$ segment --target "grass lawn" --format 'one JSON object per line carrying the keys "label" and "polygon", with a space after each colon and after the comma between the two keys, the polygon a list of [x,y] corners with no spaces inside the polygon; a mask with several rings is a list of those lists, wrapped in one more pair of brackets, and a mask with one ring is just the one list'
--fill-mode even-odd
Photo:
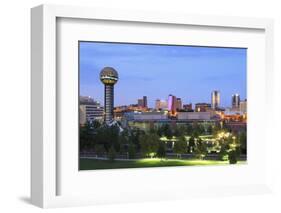
{"label": "grass lawn", "polygon": [[[176,166],[193,166],[214,165],[229,165],[229,161],[204,160],[190,160],[192,159],[186,160],[174,159],[162,160],[157,158],[149,159],[143,159],[131,161],[120,161],[116,160],[112,162],[108,160],[85,159],[83,159],[82,157],[80,160],[80,170],[85,170],[106,169],[128,168],[133,168],[154,167]],[[245,161],[240,161],[242,162],[238,162],[238,164],[245,164]]]}

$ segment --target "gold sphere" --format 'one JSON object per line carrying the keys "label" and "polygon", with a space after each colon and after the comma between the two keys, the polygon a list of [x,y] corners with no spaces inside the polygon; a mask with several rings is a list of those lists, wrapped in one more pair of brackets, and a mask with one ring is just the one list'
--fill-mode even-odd
{"label": "gold sphere", "polygon": [[114,68],[110,67],[105,67],[101,70],[100,75],[100,80],[103,82],[101,83],[113,85],[118,81],[118,73]]}

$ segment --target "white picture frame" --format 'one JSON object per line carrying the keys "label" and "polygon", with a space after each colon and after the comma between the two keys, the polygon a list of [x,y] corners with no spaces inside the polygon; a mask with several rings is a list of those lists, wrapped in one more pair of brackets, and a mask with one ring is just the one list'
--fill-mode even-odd
{"label": "white picture frame", "polygon": [[[273,71],[273,21],[269,19],[243,18],[237,17],[223,17],[196,15],[178,14],[163,14],[144,11],[127,11],[107,9],[66,6],[43,5],[31,9],[31,54],[32,58],[31,67],[31,80],[32,84],[31,93],[32,100],[31,107],[32,116],[31,121],[31,203],[44,208],[51,207],[86,205],[105,203],[128,202],[135,202],[149,200],[156,200],[175,199],[199,196],[222,195],[237,195],[270,192],[272,174],[270,168],[270,148],[269,143],[272,130],[268,127],[272,121],[271,112],[261,120],[266,124],[266,131],[262,133],[266,143],[267,152],[265,154],[266,162],[261,168],[265,174],[264,178],[252,184],[247,181],[239,181],[231,185],[227,182],[218,186],[213,185],[200,187],[195,185],[193,188],[187,186],[181,190],[175,186],[171,185],[165,190],[156,187],[153,192],[148,195],[144,193],[134,193],[134,191],[118,191],[118,193],[105,193],[101,191],[97,194],[90,195],[82,192],[78,195],[72,194],[60,194],[59,185],[64,180],[59,177],[63,164],[59,164],[60,154],[57,142],[58,138],[57,126],[58,114],[58,89],[60,82],[57,77],[57,55],[58,45],[57,41],[58,31],[58,21],[60,18],[72,20],[89,20],[112,21],[138,23],[153,23],[154,25],[171,26],[197,26],[209,28],[214,28],[227,29],[227,31],[238,30],[257,30],[263,32],[264,50],[264,67],[261,68],[261,76],[266,76],[266,79],[260,78],[260,81],[264,81],[265,88],[260,88],[264,96],[266,103],[261,107],[271,106],[274,102],[274,98],[272,94],[274,74]],[[150,169],[151,173],[155,174],[154,178],[172,173],[181,174],[183,169],[170,168],[165,170],[155,169]],[[108,176],[110,172],[114,177],[121,174],[132,175],[132,173],[125,170],[121,171],[106,171]],[[140,177],[148,173],[143,169],[133,171]],[[169,192],[170,196],[164,195],[165,192]],[[236,169],[230,166],[230,170]],[[98,173],[92,174],[98,177]],[[211,173],[212,169],[206,171]],[[248,170],[245,166],[244,170]],[[77,184],[73,181],[73,185]],[[123,196],[119,195],[123,192]],[[258,148],[253,148],[253,151]],[[124,195],[126,192],[128,196]]]}

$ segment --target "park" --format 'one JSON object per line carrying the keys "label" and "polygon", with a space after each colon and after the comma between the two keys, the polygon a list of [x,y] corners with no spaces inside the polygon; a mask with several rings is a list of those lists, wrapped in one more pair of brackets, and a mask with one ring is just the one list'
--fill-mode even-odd
{"label": "park", "polygon": [[211,125],[207,127],[199,123],[196,123],[172,126],[168,124],[164,124],[157,128],[152,128],[147,131],[143,131],[139,129],[120,129],[118,125],[103,125],[97,122],[88,123],[80,129],[80,147],[79,170],[109,169],[126,168],[162,167],[171,166],[204,166],[217,165],[240,164],[246,163],[246,155],[247,151],[246,142],[246,132],[242,131],[237,133],[233,133],[228,129],[219,125]]}

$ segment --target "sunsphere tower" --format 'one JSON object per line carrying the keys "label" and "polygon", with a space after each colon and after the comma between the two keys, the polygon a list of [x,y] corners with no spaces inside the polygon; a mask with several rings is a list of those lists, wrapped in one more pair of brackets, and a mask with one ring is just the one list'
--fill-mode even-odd
{"label": "sunsphere tower", "polygon": [[101,70],[100,74],[100,78],[101,82],[105,85],[104,102],[104,107],[105,113],[104,120],[106,124],[110,124],[110,123],[113,119],[114,99],[114,84],[116,84],[118,80],[118,74],[116,70],[114,68],[110,67],[105,67]]}

